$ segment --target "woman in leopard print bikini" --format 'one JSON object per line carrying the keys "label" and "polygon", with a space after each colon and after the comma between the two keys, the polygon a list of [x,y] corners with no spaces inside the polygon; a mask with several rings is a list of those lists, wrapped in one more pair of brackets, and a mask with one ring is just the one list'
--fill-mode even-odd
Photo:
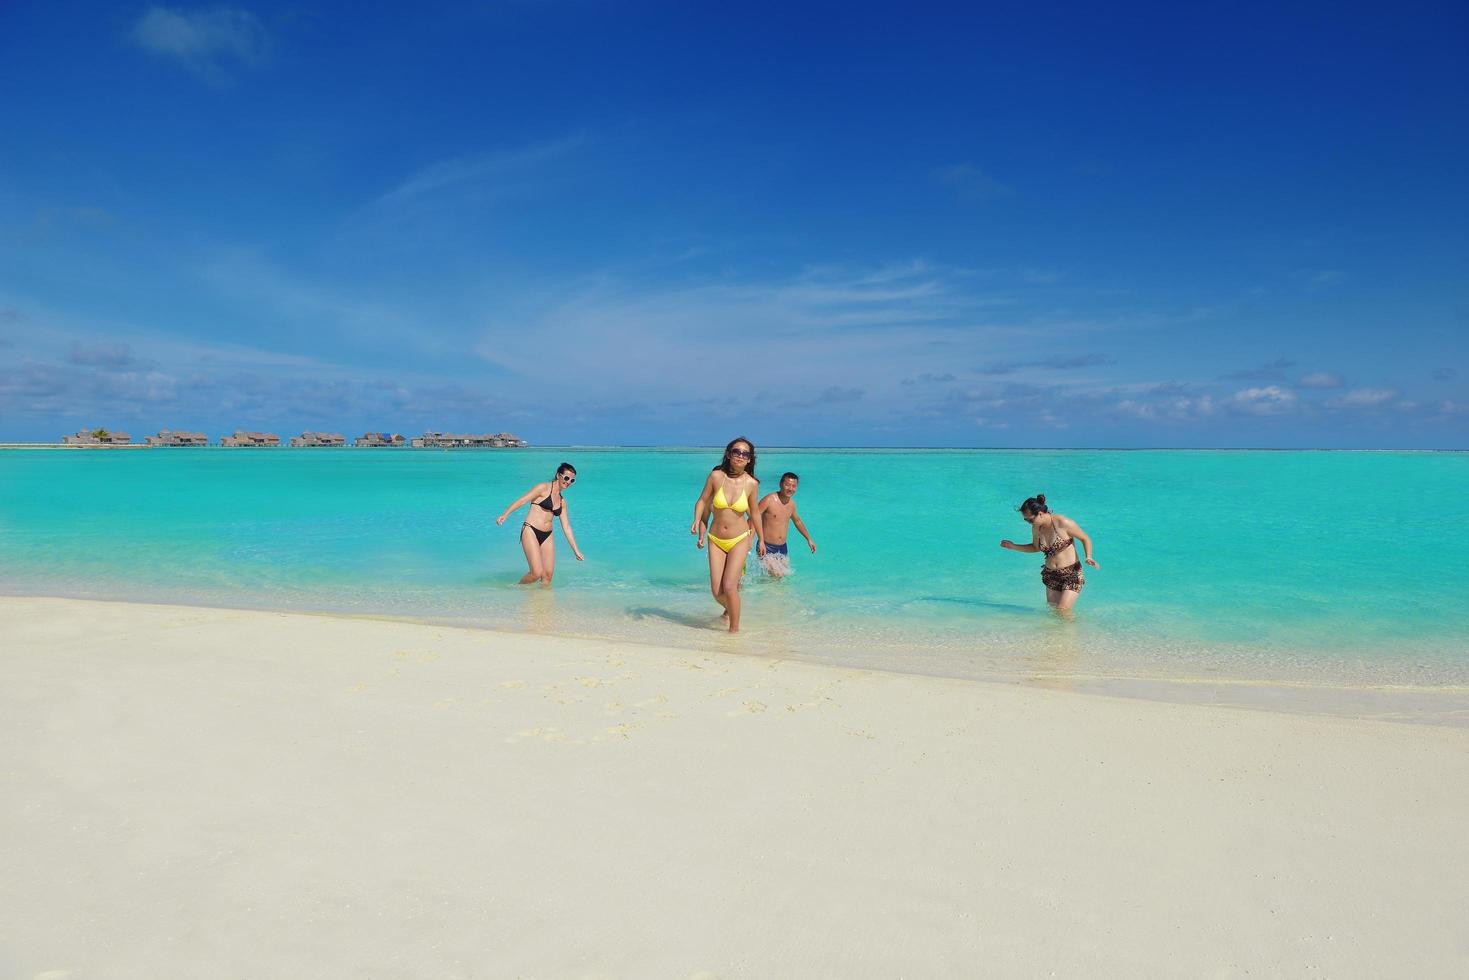
{"label": "woman in leopard print bikini", "polygon": [[1002,548],[1025,553],[1042,552],[1045,556],[1045,564],[1040,574],[1047,591],[1047,602],[1058,609],[1066,610],[1072,607],[1085,583],[1082,565],[1077,556],[1075,542],[1080,541],[1085,550],[1085,564],[1093,568],[1100,568],[1092,556],[1092,541],[1078,524],[1062,515],[1049,513],[1043,493],[1024,501],[1019,508],[1024,520],[1032,525],[1032,544],[1018,545],[1006,538],[999,543]]}

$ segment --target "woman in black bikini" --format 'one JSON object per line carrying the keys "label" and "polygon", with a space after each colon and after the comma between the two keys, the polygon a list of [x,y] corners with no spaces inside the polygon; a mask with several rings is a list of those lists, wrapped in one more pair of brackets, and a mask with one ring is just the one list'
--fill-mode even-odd
{"label": "woman in black bikini", "polygon": [[1093,568],[1100,568],[1092,556],[1092,542],[1078,524],[1062,515],[1049,513],[1044,494],[1025,499],[1018,509],[1024,520],[1032,526],[1032,544],[1019,546],[1006,538],[999,543],[1002,548],[1025,553],[1042,552],[1046,557],[1040,576],[1047,590],[1047,602],[1060,610],[1070,610],[1086,582],[1077,556],[1074,542],[1080,541],[1085,549],[1085,564]]}
{"label": "woman in black bikini", "polygon": [[534,501],[522,526],[520,538],[529,567],[529,572],[520,579],[520,585],[538,581],[551,585],[555,563],[554,540],[552,536],[554,517],[559,517],[566,538],[577,560],[582,562],[585,558],[578,548],[570,525],[568,507],[563,493],[576,481],[576,469],[569,463],[563,462],[557,469],[554,479],[547,483],[538,483],[506,509],[496,520],[496,525],[503,525],[511,513],[528,503]]}

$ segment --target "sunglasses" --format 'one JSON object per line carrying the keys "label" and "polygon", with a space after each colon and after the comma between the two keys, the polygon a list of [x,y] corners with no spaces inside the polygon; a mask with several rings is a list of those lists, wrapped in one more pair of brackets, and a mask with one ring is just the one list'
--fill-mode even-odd
{"label": "sunglasses", "polygon": [[729,456],[747,459],[751,458],[752,453],[749,451],[738,449],[730,450]]}
{"label": "sunglasses", "polygon": [[576,482],[576,478],[572,476],[568,475],[563,475],[561,478],[568,486]]}

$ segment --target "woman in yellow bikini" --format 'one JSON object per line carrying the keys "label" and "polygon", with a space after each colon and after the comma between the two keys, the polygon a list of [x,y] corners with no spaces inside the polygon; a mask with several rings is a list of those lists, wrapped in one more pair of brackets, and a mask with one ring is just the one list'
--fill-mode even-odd
{"label": "woman in yellow bikini", "polygon": [[724,609],[721,619],[727,617],[731,634],[739,631],[741,606],[739,583],[752,542],[757,544],[759,556],[764,557],[765,549],[761,530],[759,485],[755,475],[756,452],[747,439],[737,438],[727,445],[721,462],[710,474],[697,501],[690,533],[697,536],[697,548],[704,548],[707,529],[711,593]]}

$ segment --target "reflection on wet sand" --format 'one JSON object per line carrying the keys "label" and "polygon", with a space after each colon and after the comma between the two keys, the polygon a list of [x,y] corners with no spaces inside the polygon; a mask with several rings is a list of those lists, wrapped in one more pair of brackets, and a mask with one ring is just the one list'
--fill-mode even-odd
{"label": "reflection on wet sand", "polygon": [[1059,690],[1075,690],[1076,673],[1081,661],[1082,640],[1072,622],[1056,623],[1057,628],[1046,631],[1038,636],[1034,654],[1023,658],[1027,668],[1031,671],[1028,682],[1036,686]]}
{"label": "reflection on wet sand", "polygon": [[555,617],[554,590],[541,588],[525,589],[526,601],[523,607],[526,627],[531,632],[546,634],[553,632],[556,626]]}

